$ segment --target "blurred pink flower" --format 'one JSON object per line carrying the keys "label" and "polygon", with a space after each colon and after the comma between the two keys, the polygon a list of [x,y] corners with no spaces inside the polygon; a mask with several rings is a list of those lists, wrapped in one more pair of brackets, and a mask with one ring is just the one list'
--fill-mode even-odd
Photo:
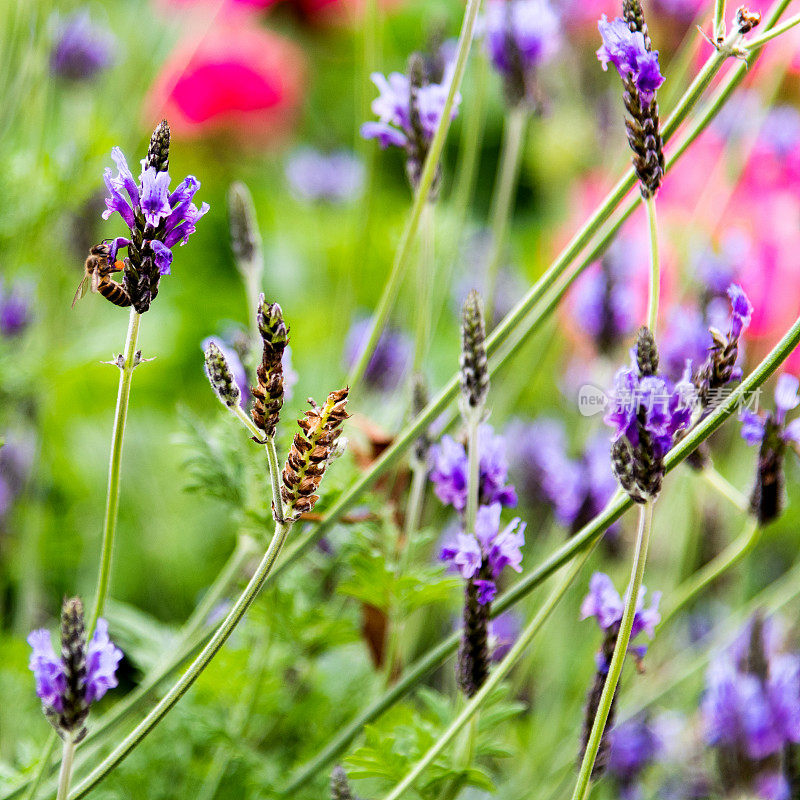
{"label": "blurred pink flower", "polygon": [[166,10],[181,11],[201,11],[214,16],[220,15],[227,16],[229,12],[244,11],[256,11],[266,9],[276,4],[282,0],[156,0],[157,4]]}
{"label": "blurred pink flower", "polygon": [[174,134],[186,138],[221,132],[233,135],[237,140],[263,145],[271,145],[285,137],[292,127],[303,99],[305,88],[306,62],[302,50],[292,42],[268,30],[241,21],[237,24],[217,24],[203,35],[188,34],[177,46],[157,77],[146,104],[148,115],[153,118],[164,116],[168,118]]}

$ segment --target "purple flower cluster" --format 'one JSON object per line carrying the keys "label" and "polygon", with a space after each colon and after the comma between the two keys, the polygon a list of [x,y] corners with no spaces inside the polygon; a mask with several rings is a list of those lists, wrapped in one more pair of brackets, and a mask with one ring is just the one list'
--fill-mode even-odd
{"label": "purple flower cluster", "polygon": [[543,504],[551,506],[557,522],[573,533],[603,509],[616,489],[616,481],[610,467],[608,441],[604,435],[591,438],[581,458],[572,460],[567,453],[567,443],[563,423],[554,419],[542,418],[529,424],[517,419],[508,426],[505,435],[515,480],[527,502],[531,504]]}
{"label": "purple flower cluster", "polygon": [[741,435],[749,445],[758,445],[759,451],[756,481],[751,497],[751,508],[762,526],[779,517],[784,505],[784,457],[787,446],[797,450],[800,445],[800,418],[787,423],[785,415],[799,405],[798,388],[800,383],[796,377],[784,373],[778,379],[775,390],[775,411],[762,416],[747,408],[742,409],[740,416],[742,423]]}
{"label": "purple flower cluster", "polygon": [[642,772],[658,758],[662,751],[663,745],[656,729],[647,717],[640,715],[615,726],[610,732],[607,768],[608,774],[617,782],[622,800],[638,800],[640,793],[639,780]]}
{"label": "purple flower cluster", "polygon": [[741,436],[750,446],[760,445],[771,428],[775,428],[776,435],[782,442],[800,445],[800,417],[787,424],[786,419],[787,413],[797,407],[800,402],[797,391],[800,386],[800,381],[794,376],[784,373],[777,380],[774,394],[775,406],[775,413],[769,413],[764,417],[757,414],[748,408],[741,409],[740,417],[742,424]]}
{"label": "purple flower cluster", "polygon": [[116,260],[119,249],[131,246],[138,234],[143,232],[143,243],[139,249],[151,255],[160,275],[169,275],[173,258],[172,248],[178,244],[185,244],[189,236],[196,231],[196,222],[209,211],[209,205],[204,202],[199,209],[192,201],[201,183],[193,176],[187,176],[173,191],[169,191],[170,177],[167,171],[158,172],[154,166],[146,167],[146,160],[142,161],[143,169],[137,184],[119,147],[114,147],[111,154],[119,173],[114,177],[110,168],[105,168],[104,179],[110,196],[105,199],[106,209],[102,215],[106,220],[115,212],[119,213],[131,232],[131,238],[116,237],[110,245],[110,260]]}
{"label": "purple flower cluster", "polygon": [[[581,609],[581,619],[595,618],[600,628],[607,636],[616,639],[623,616],[625,603],[608,576],[600,572],[595,572],[590,581],[589,592],[582,602]],[[650,638],[654,637],[655,627],[661,619],[658,609],[661,596],[660,592],[652,592],[650,608],[645,607],[646,587],[641,587],[637,600],[633,625],[631,632],[631,641],[643,632]],[[641,645],[630,649],[639,658],[643,657],[647,646]],[[603,661],[597,665],[603,671],[607,671],[606,657],[601,653],[598,658]]]}
{"label": "purple flower cluster", "polygon": [[363,162],[352,152],[343,150],[327,154],[310,148],[300,148],[291,155],[285,166],[285,173],[293,194],[299,199],[308,202],[345,203],[357,199],[362,192],[365,172]]}
{"label": "purple flower cluster", "polygon": [[[364,138],[378,140],[382,148],[393,146],[406,149],[420,136],[428,146],[433,138],[442,116],[452,77],[452,68],[448,67],[441,83],[431,83],[415,88],[413,95],[415,104],[412,109],[412,88],[409,76],[395,71],[387,77],[377,72],[370,76],[380,93],[372,104],[372,110],[379,118],[379,122],[367,122],[362,125],[361,132]],[[451,119],[456,117],[461,98],[459,93],[455,99]]]}
{"label": "purple flower cluster", "polygon": [[60,23],[50,57],[50,68],[52,73],[61,77],[75,81],[89,80],[109,66],[113,60],[113,52],[116,40],[109,30],[94,24],[86,11],[78,11],[65,19]]}
{"label": "purple flower cluster", "polygon": [[785,746],[800,744],[800,655],[781,653],[769,639],[769,627],[755,619],[747,629],[743,640],[713,661],[706,674],[706,688],[702,703],[706,742],[719,751],[723,782],[730,788],[737,787],[756,794],[764,800],[789,800],[788,784],[780,768],[782,752]]}
{"label": "purple flower cluster", "polygon": [[669,450],[676,435],[689,427],[696,398],[696,390],[690,379],[690,365],[688,365],[682,379],[674,384],[666,378],[658,375],[641,376],[635,363],[629,368],[621,368],[615,375],[612,396],[604,421],[614,429],[613,442],[625,438],[634,449],[640,445],[640,424],[652,439],[655,457],[663,458]]}
{"label": "purple flower cluster", "polygon": [[[496,595],[497,589],[495,581],[507,565],[517,572],[521,572],[522,553],[521,548],[524,544],[524,533],[526,524],[515,518],[501,530],[500,521],[502,507],[498,501],[489,505],[479,507],[475,527],[475,536],[461,532],[455,535],[455,539],[442,548],[440,556],[443,561],[453,563],[465,580],[474,579],[478,590],[478,601],[482,606],[491,602]],[[483,567],[488,567],[488,572],[491,578],[475,578]]]}
{"label": "purple flower cluster", "polygon": [[625,20],[619,17],[610,22],[604,14],[597,24],[604,44],[597,50],[597,56],[606,71],[610,62],[615,67],[623,80],[630,78],[638,91],[644,106],[649,105],[655,97],[655,93],[664,81],[659,65],[658,52],[647,49],[644,34],[640,31],[632,32]]}
{"label": "purple flower cluster", "polygon": [[30,321],[31,304],[29,294],[26,288],[19,284],[8,286],[0,279],[0,336],[7,337],[15,337],[24,332]]}
{"label": "purple flower cluster", "polygon": [[525,97],[527,79],[533,70],[551,58],[560,46],[560,20],[546,0],[489,0],[481,25],[485,39],[486,50],[493,65],[507,81],[516,85],[513,100],[518,101]]}
{"label": "purple flower cluster", "polygon": [[[443,503],[451,505],[459,512],[463,512],[467,501],[468,459],[464,446],[446,434],[439,443],[430,449],[430,479],[434,485],[434,492]],[[480,456],[479,503],[483,505],[497,504],[512,507],[516,505],[517,498],[514,486],[507,484],[508,468],[503,437],[496,435],[488,424],[481,424],[478,435],[478,447]]]}
{"label": "purple flower cluster", "polygon": [[[390,391],[397,387],[410,365],[412,352],[412,345],[407,335],[396,328],[386,327],[382,332],[364,373],[364,380],[367,386],[377,391]],[[344,355],[345,367],[350,370],[357,361],[367,341],[372,322],[370,318],[366,317],[354,321],[345,339]]]}
{"label": "purple flower cluster", "polygon": [[576,288],[572,318],[575,325],[593,339],[601,352],[609,352],[625,337],[635,329],[634,309],[635,305],[635,291],[631,281],[632,263],[618,249],[613,251],[599,263],[593,266]]}
{"label": "purple flower cluster", "polygon": [[[49,631],[39,628],[31,633],[27,640],[32,649],[29,667],[34,674],[37,695],[41,700],[45,710],[60,713],[64,710],[64,695],[68,688],[66,670],[63,660],[55,654]],[[82,687],[86,704],[90,704],[102,698],[108,690],[117,686],[116,669],[123,654],[109,639],[107,622],[101,618],[97,620],[95,631],[86,649],[86,673]]]}

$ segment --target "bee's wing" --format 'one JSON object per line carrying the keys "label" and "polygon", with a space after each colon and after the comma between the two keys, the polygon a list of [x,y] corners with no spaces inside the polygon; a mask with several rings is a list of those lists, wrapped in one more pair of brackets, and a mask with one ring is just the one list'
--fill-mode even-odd
{"label": "bee's wing", "polygon": [[83,298],[87,292],[89,285],[89,276],[85,274],[81,281],[76,290],[72,303],[73,308],[79,300]]}

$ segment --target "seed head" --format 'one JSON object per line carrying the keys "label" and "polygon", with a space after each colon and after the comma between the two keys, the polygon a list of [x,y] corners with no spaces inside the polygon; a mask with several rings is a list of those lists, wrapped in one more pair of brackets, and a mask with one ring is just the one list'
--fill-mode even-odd
{"label": "seed head", "polygon": [[462,412],[467,416],[475,413],[481,415],[489,389],[489,380],[485,340],[486,336],[482,300],[479,294],[473,290],[468,296],[463,306],[462,321],[462,345],[460,362],[461,394]]}
{"label": "seed head", "polygon": [[289,330],[283,318],[281,307],[277,303],[267,304],[262,293],[257,318],[263,345],[262,360],[257,371],[258,383],[251,391],[255,399],[252,415],[255,425],[269,437],[274,437],[284,399],[284,379],[282,359],[289,340]]}
{"label": "seed head", "polygon": [[652,331],[645,326],[642,326],[637,333],[636,346],[636,366],[641,377],[652,376],[656,375],[658,371],[659,359],[656,343]]}
{"label": "seed head", "polygon": [[336,765],[332,771],[330,787],[331,793],[331,800],[355,800],[355,796],[352,793],[346,773],[340,765]]}
{"label": "seed head", "polygon": [[80,598],[65,599],[62,607],[61,624],[61,653],[64,670],[66,687],[62,697],[63,710],[58,716],[57,728],[62,735],[70,737],[74,742],[80,741],[87,734],[84,725],[89,712],[89,705],[85,698],[86,666],[86,637],[83,606]]}
{"label": "seed head", "polygon": [[344,422],[348,417],[346,406],[349,387],[329,394],[324,406],[320,407],[310,400],[312,407],[298,423],[301,429],[295,436],[282,475],[283,486],[281,492],[287,519],[297,519],[301,514],[311,511],[319,498],[316,493],[333,453]]}
{"label": "seed head", "polygon": [[212,387],[220,401],[231,409],[239,405],[241,394],[231,368],[223,352],[215,342],[209,341],[205,349],[205,370]]}
{"label": "seed head", "polygon": [[169,167],[169,152],[171,135],[169,125],[166,119],[163,119],[156,127],[151,137],[146,158],[145,168],[154,167],[157,172],[167,172]]}
{"label": "seed head", "polygon": [[262,242],[256,219],[253,201],[249,189],[244,183],[236,182],[231,185],[228,195],[228,201],[229,223],[232,249],[240,272],[260,273],[262,269]]}

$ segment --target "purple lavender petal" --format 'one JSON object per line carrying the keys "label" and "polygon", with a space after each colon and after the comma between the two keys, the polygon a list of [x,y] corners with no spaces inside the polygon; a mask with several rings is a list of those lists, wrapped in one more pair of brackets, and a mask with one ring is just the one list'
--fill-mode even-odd
{"label": "purple lavender petal", "polygon": [[527,525],[521,522],[519,518],[514,518],[495,538],[489,551],[489,560],[493,575],[495,579],[507,565],[517,572],[521,572],[522,553],[520,548],[525,544],[524,533]]}
{"label": "purple lavender petal", "polygon": [[611,580],[605,573],[595,572],[590,579],[589,593],[585,598],[581,606],[581,621],[594,616],[601,629],[605,631],[611,628],[622,619],[623,609],[623,602]]}
{"label": "purple lavender petal", "polygon": [[776,423],[783,424],[787,412],[797,407],[800,402],[800,397],[798,397],[798,390],[800,383],[796,377],[787,373],[782,373],[777,380],[774,394],[776,410]]}
{"label": "purple lavender petal", "polygon": [[741,437],[751,446],[760,445],[764,435],[764,422],[762,418],[747,408],[740,410],[739,418],[742,422]]}
{"label": "purple lavender petal", "polygon": [[364,165],[356,155],[348,151],[341,151],[327,154],[308,148],[301,148],[293,153],[286,163],[285,173],[293,194],[300,199],[309,202],[322,202],[343,203],[354,200],[362,193],[364,179]]}
{"label": "purple lavender petal", "polygon": [[474,582],[477,589],[477,600],[480,605],[485,605],[493,601],[497,593],[497,586],[493,580],[478,579]]}
{"label": "purple lavender petal", "polygon": [[377,139],[382,149],[386,149],[391,146],[404,148],[408,140],[406,134],[400,131],[386,123],[378,122],[364,122],[360,129],[362,138],[367,139]]}
{"label": "purple lavender petal", "polygon": [[86,661],[85,696],[86,702],[90,704],[102,698],[108,690],[117,686],[116,669],[124,654],[110,640],[108,634],[108,625],[105,619],[98,618],[93,636],[88,643]]}
{"label": "purple lavender petal", "polygon": [[34,674],[37,695],[42,701],[43,705],[59,712],[63,710],[63,704],[62,699],[67,687],[63,663],[56,655],[53,648],[50,633],[45,629],[34,630],[26,639],[32,649],[29,668]]}
{"label": "purple lavender petal", "polygon": [[151,226],[156,227],[161,220],[169,216],[171,212],[168,189],[170,180],[168,172],[157,172],[154,167],[149,167],[142,173],[140,206],[146,221]]}
{"label": "purple lavender petal", "polygon": [[467,579],[471,578],[479,571],[482,561],[482,555],[480,547],[476,539],[471,535],[460,533],[456,537],[457,546],[457,550],[453,558],[453,562],[458,568],[463,578]]}
{"label": "purple lavender petal", "polygon": [[753,307],[741,286],[737,284],[731,284],[727,291],[731,304],[731,322],[730,337],[734,339],[738,339],[751,322]]}
{"label": "purple lavender petal", "polygon": [[163,243],[157,240],[150,240],[150,246],[153,253],[156,266],[160,275],[169,275],[171,272],[171,266],[173,259],[173,255],[172,250]]}
{"label": "purple lavender petal", "polygon": [[489,629],[490,644],[492,648],[491,661],[499,662],[506,655],[518,638],[522,627],[520,617],[512,611],[508,611],[499,615],[490,622]]}
{"label": "purple lavender petal", "polygon": [[500,528],[501,504],[498,502],[487,506],[480,506],[477,511],[475,526],[475,536],[486,552],[488,551],[492,543],[498,535]]}

